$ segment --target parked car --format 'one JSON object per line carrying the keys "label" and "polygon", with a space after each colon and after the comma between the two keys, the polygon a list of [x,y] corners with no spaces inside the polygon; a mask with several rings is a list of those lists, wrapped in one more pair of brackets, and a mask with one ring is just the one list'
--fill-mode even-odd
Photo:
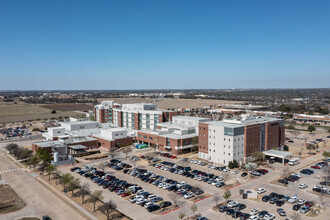
{"label": "parked car", "polygon": [[294,204],[293,209],[293,210],[298,211],[301,207],[302,206],[298,204]]}
{"label": "parked car", "polygon": [[300,209],[300,213],[305,214],[310,211],[310,207],[308,206],[304,206]]}
{"label": "parked car", "polygon": [[278,182],[284,184],[288,184],[288,180],[284,179],[279,179]]}
{"label": "parked car", "polygon": [[258,194],[261,194],[266,192],[267,190],[263,188],[258,188],[257,191]]}
{"label": "parked car", "polygon": [[303,183],[301,183],[300,185],[299,183],[299,188],[302,189],[304,189],[308,187],[308,185]]}
{"label": "parked car", "polygon": [[243,172],[241,175],[241,177],[244,177],[248,175],[248,173],[247,172]]}

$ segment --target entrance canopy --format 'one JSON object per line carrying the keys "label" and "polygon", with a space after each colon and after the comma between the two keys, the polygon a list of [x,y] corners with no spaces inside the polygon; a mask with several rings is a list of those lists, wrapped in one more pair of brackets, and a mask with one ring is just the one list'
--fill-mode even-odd
{"label": "entrance canopy", "polygon": [[264,154],[269,157],[281,158],[282,159],[282,163],[284,164],[284,160],[286,159],[290,159],[292,155],[292,153],[284,151],[274,150],[267,150],[269,151],[264,151]]}

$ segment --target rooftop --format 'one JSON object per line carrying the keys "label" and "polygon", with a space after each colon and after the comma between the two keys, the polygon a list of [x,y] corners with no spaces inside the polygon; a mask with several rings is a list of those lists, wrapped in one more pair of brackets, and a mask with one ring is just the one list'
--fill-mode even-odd
{"label": "rooftop", "polygon": [[264,151],[264,154],[268,156],[278,157],[283,158],[288,158],[292,156],[292,153],[284,151],[275,150],[271,149],[271,150]]}

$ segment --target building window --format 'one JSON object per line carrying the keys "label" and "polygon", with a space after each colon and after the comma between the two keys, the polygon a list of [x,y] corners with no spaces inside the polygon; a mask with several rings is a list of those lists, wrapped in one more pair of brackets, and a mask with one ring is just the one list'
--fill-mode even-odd
{"label": "building window", "polygon": [[228,156],[230,156],[230,153],[228,153]]}
{"label": "building window", "polygon": [[226,145],[224,145],[224,148],[226,148]]}
{"label": "building window", "polygon": [[215,150],[214,151],[215,153]]}
{"label": "building window", "polygon": [[211,149],[208,150],[211,152]]}
{"label": "building window", "polygon": [[224,138],[224,141],[226,141],[226,138]]}
{"label": "building window", "polygon": [[213,146],[215,146],[215,143],[213,143]]}
{"label": "building window", "polygon": [[225,156],[225,152],[223,152],[224,154]]}
{"label": "building window", "polygon": [[224,165],[226,162],[224,159],[223,161]]}

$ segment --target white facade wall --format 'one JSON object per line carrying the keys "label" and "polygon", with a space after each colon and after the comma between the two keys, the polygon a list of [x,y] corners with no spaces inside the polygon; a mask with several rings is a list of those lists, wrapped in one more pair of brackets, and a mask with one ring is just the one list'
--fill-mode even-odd
{"label": "white facade wall", "polygon": [[93,122],[89,121],[88,123],[84,122],[70,123],[61,123],[61,127],[65,128],[65,130],[70,131],[80,130],[87,129],[93,129],[98,127],[98,122]]}
{"label": "white facade wall", "polygon": [[57,137],[66,135],[65,134],[65,128],[59,127],[55,127],[51,128],[48,128],[48,129],[47,133],[52,137]]}
{"label": "white facade wall", "polygon": [[103,136],[113,140],[117,139],[126,138],[127,136],[127,130],[125,129],[111,129],[107,130],[101,130],[101,136]]}
{"label": "white facade wall", "polygon": [[235,136],[224,135],[224,126],[210,125],[209,128],[208,158],[208,160],[214,163],[228,165],[229,162],[234,160],[234,159],[238,161],[242,159],[244,154],[244,134]]}

